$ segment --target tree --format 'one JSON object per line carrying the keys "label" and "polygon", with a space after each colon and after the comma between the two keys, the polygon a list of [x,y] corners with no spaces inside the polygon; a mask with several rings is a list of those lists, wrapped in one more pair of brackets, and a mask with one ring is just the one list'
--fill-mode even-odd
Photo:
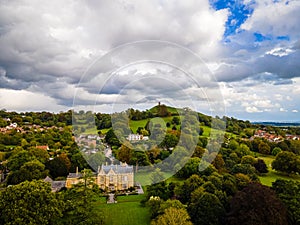
{"label": "tree", "polygon": [[225,165],[225,163],[221,154],[217,154],[215,158],[212,163],[214,166],[218,171],[222,171],[224,169]]}
{"label": "tree", "polygon": [[124,145],[123,143],[119,149],[117,155],[118,160],[120,160],[122,162],[130,163],[133,153],[133,151],[132,147],[127,147],[131,145],[129,144]]}
{"label": "tree", "polygon": [[54,159],[47,162],[46,165],[46,169],[48,169],[52,178],[62,177],[63,176],[67,176],[69,172],[68,171],[67,165],[64,162],[60,157],[55,157]]}
{"label": "tree", "polygon": [[161,202],[159,212],[158,210],[159,214],[163,214],[164,213],[166,209],[170,208],[170,207],[178,209],[185,209],[185,205],[184,205],[178,200],[171,200],[169,199],[166,201]]}
{"label": "tree", "polygon": [[205,192],[203,188],[201,187],[197,189],[192,193],[191,203],[188,206],[188,210],[189,214],[191,217],[194,224],[212,225],[216,225],[220,224],[221,220],[225,213],[225,209],[216,195],[211,193]]}
{"label": "tree", "polygon": [[167,148],[175,147],[178,143],[179,140],[177,136],[171,133],[167,133],[165,137],[164,138],[163,143],[162,141],[161,145]]}
{"label": "tree", "polygon": [[58,156],[66,166],[68,170],[69,171],[71,167],[71,162],[66,153],[63,153]]}
{"label": "tree", "polygon": [[270,154],[270,146],[266,143],[264,142],[262,140],[258,146],[259,153],[264,154]]}
{"label": "tree", "polygon": [[46,177],[48,172],[46,171],[45,170],[45,165],[38,161],[38,160],[34,160],[24,164],[20,169],[21,170],[13,171],[9,174],[9,175],[7,179],[7,184],[11,184],[13,185],[18,184],[26,180],[30,181],[36,179],[41,179]]}
{"label": "tree", "polygon": [[237,149],[236,151],[237,153],[240,157],[248,155],[251,155],[251,152],[249,147],[245,144],[241,144]]}
{"label": "tree", "polygon": [[273,156],[277,156],[278,153],[282,152],[281,148],[277,147],[273,148],[273,149],[271,153]]}
{"label": "tree", "polygon": [[156,196],[163,200],[167,200],[170,196],[169,197],[169,192],[168,187],[165,181],[161,181],[161,182],[153,184],[149,186],[147,186],[147,199],[150,199],[151,196]]}
{"label": "tree", "polygon": [[256,180],[257,178],[256,174],[256,170],[255,167],[254,167],[249,164],[236,164],[232,169],[232,173],[234,174],[241,173],[249,176],[252,180]]}
{"label": "tree", "polygon": [[272,163],[272,168],[278,171],[288,173],[293,173],[300,172],[300,161],[299,156],[296,155],[292,152],[283,151],[278,154],[275,159]]}
{"label": "tree", "polygon": [[56,224],[57,219],[62,216],[61,209],[64,203],[55,198],[55,194],[51,192],[50,184],[46,183],[42,181],[25,181],[23,183],[6,188],[4,191],[0,192],[0,225],[28,224],[32,225],[37,224]]}
{"label": "tree", "polygon": [[84,183],[84,187],[85,189],[93,185],[94,183],[94,175],[92,171],[93,170],[87,169],[85,169],[81,171],[82,175],[82,178]]}
{"label": "tree", "polygon": [[300,182],[298,182],[290,180],[285,180],[279,179],[272,183],[272,188],[276,193],[278,196],[282,201],[286,207],[288,211],[289,223],[291,225],[300,225]]}
{"label": "tree", "polygon": [[119,146],[121,145],[119,140],[117,136],[115,134],[113,129],[111,127],[111,130],[110,128],[106,134],[105,138],[105,142],[113,146]]}
{"label": "tree", "polygon": [[238,148],[239,146],[238,142],[237,141],[233,139],[233,141],[232,139],[229,143],[229,146],[228,147],[232,150],[234,150]]}
{"label": "tree", "polygon": [[227,217],[227,224],[230,225],[287,225],[287,212],[284,206],[280,200],[276,196],[274,191],[269,188],[258,183],[250,183],[249,185],[240,191],[235,194],[230,203],[230,211]]}
{"label": "tree", "polygon": [[63,217],[58,224],[67,225],[73,224],[75,223],[79,225],[93,225],[95,224],[100,225],[104,224],[103,219],[102,213],[99,213],[100,210],[95,208],[94,203],[96,199],[96,194],[92,190],[92,189],[87,186],[83,184],[79,184],[69,189],[62,193],[62,198],[65,203],[65,207],[63,209]]}
{"label": "tree", "polygon": [[160,211],[160,207],[162,202],[163,202],[159,196],[150,196],[150,197],[146,203],[147,207],[149,207],[150,211],[150,217],[153,219],[157,217],[159,215]]}
{"label": "tree", "polygon": [[29,151],[30,155],[31,155],[40,161],[40,162],[45,163],[49,160],[49,156],[48,152],[44,150],[38,149],[35,147],[30,147],[28,151]]}
{"label": "tree", "polygon": [[260,173],[268,173],[268,168],[264,160],[262,159],[257,159],[257,161],[254,165],[255,169]]}
{"label": "tree", "polygon": [[84,168],[88,168],[88,165],[85,159],[81,153],[80,152],[76,152],[78,153],[72,154],[71,159],[71,168],[70,170],[74,172],[75,170],[76,172],[76,168],[77,166],[79,170],[83,170]]}
{"label": "tree", "polygon": [[23,164],[32,160],[33,158],[27,151],[23,150],[13,155],[8,159],[8,163],[7,165],[9,169],[9,170],[14,171],[19,170]]}
{"label": "tree", "polygon": [[167,208],[164,212],[164,214],[160,215],[157,219],[152,221],[151,224],[152,225],[192,225],[191,220],[190,222],[190,217],[186,210],[181,208],[181,209],[170,207],[171,208]]}
{"label": "tree", "polygon": [[198,175],[194,174],[185,181],[184,181],[183,185],[177,186],[175,189],[175,194],[179,196],[179,200],[184,203],[186,203],[190,201],[191,197],[191,193],[203,184],[204,184],[204,180],[200,177]]}
{"label": "tree", "polygon": [[173,117],[172,122],[172,124],[179,125],[180,124],[180,120],[179,117],[175,117],[177,116]]}
{"label": "tree", "polygon": [[223,186],[222,190],[225,191],[228,196],[233,196],[237,191],[237,186],[236,179],[233,175],[229,174],[224,174],[223,177]]}
{"label": "tree", "polygon": [[241,190],[248,185],[251,181],[251,180],[248,175],[243,174],[241,173],[237,173],[239,174],[235,174],[236,182],[238,190]]}
{"label": "tree", "polygon": [[201,159],[197,157],[192,157],[194,158],[190,158],[188,162],[176,173],[176,176],[182,178],[187,178],[194,174],[198,174],[199,172],[199,165],[201,161]]}
{"label": "tree", "polygon": [[254,165],[255,164],[257,160],[252,156],[248,155],[244,156],[243,156],[241,160],[241,164],[247,164]]}

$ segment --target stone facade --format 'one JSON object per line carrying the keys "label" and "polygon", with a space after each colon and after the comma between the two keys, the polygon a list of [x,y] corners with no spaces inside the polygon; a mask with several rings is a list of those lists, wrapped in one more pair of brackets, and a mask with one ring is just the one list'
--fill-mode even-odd
{"label": "stone facade", "polygon": [[[127,189],[134,186],[134,179],[133,166],[130,166],[125,163],[121,163],[118,165],[103,165],[99,167],[97,173],[95,173],[94,181],[101,189],[106,190],[106,189],[110,191]],[[72,187],[72,185],[82,182],[82,177],[81,173],[75,172],[77,173],[70,173],[68,177],[67,176],[66,187],[68,188]]]}

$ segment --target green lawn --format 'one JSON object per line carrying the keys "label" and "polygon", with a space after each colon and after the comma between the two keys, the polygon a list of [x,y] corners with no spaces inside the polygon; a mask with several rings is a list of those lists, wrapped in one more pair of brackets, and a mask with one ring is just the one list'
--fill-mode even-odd
{"label": "green lawn", "polygon": [[176,183],[180,183],[180,184],[184,182],[186,179],[182,178],[178,178],[174,176],[171,177],[166,180],[167,183],[172,183],[170,182]]}
{"label": "green lawn", "polygon": [[[150,185],[151,183],[150,176],[151,172],[139,172],[135,174],[135,181],[140,183],[140,184],[144,186],[146,185]],[[173,174],[170,172],[163,172],[165,178],[167,179],[171,179],[171,178]]]}
{"label": "green lawn", "polygon": [[131,202],[139,202],[143,200],[144,198],[145,200],[145,195],[130,195],[128,196],[119,196],[117,197],[117,201],[118,203]]}
{"label": "green lawn", "polygon": [[300,176],[292,175],[288,175],[272,170],[271,164],[272,162],[275,158],[274,156],[267,155],[257,154],[258,158],[263,159],[268,167],[269,172],[265,175],[261,176],[259,176],[261,183],[267,186],[272,186],[272,182],[274,182],[277,180],[275,179],[280,179],[293,180],[300,181]]}
{"label": "green lawn", "polygon": [[142,120],[134,121],[136,120],[130,120],[129,125],[131,129],[133,132],[133,133],[137,133],[136,132],[139,126],[140,127],[145,127],[146,124],[148,120],[149,119],[146,119]]}
{"label": "green lawn", "polygon": [[86,128],[86,129],[83,133],[87,135],[90,134],[97,134],[98,132],[97,128],[95,127],[91,128]]}
{"label": "green lawn", "polygon": [[[152,120],[154,123],[158,123],[161,124],[161,127],[166,127],[166,123],[168,122],[172,125],[167,129],[171,130],[173,126],[171,123],[173,116],[169,116],[171,117],[158,117],[147,119],[140,120],[136,121],[134,120],[130,120],[129,125],[134,134],[136,132],[139,126],[140,127],[145,127],[148,121],[148,120]],[[177,130],[180,129],[180,125],[176,125]]]}
{"label": "green lawn", "polygon": [[141,195],[138,196],[135,195],[131,196],[119,196],[117,199],[119,203],[113,204],[107,204],[102,202],[104,201],[99,200],[96,205],[97,209],[101,210],[104,215],[105,224],[110,225],[146,225],[150,224],[150,213],[148,208],[140,206],[140,201],[145,196]]}
{"label": "green lawn", "polygon": [[290,176],[277,172],[273,170],[269,170],[268,174],[264,176],[260,176],[259,178],[262,184],[266,185],[267,186],[272,186],[272,183],[276,181],[278,179],[292,180],[296,181],[300,181],[300,177],[295,175],[290,175]]}
{"label": "green lawn", "polygon": [[223,134],[227,133],[226,134],[230,137],[234,137],[238,136],[232,133],[226,132],[225,133],[225,129],[224,131],[219,130],[206,126],[201,126],[202,129],[203,127],[203,132],[202,136],[206,137],[210,137],[211,131],[213,131],[213,135]]}

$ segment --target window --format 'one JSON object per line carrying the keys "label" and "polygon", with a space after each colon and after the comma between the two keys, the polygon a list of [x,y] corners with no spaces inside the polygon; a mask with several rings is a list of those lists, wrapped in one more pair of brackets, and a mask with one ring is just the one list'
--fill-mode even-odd
{"label": "window", "polygon": [[113,180],[113,176],[110,176],[109,179],[109,180],[112,184]]}
{"label": "window", "polygon": [[128,179],[127,176],[123,176],[123,182],[127,182]]}

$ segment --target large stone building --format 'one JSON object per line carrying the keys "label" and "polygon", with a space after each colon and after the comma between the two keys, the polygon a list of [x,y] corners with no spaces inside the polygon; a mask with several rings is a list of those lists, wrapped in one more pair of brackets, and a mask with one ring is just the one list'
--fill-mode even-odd
{"label": "large stone building", "polygon": [[[127,189],[134,186],[134,179],[133,166],[130,166],[125,163],[121,163],[118,165],[105,165],[99,166],[97,173],[95,173],[94,181],[99,187],[100,188],[104,190],[106,189],[110,191]],[[76,173],[69,173],[66,183],[66,187],[69,188],[73,185],[83,181],[82,178],[82,174],[77,171]]]}

